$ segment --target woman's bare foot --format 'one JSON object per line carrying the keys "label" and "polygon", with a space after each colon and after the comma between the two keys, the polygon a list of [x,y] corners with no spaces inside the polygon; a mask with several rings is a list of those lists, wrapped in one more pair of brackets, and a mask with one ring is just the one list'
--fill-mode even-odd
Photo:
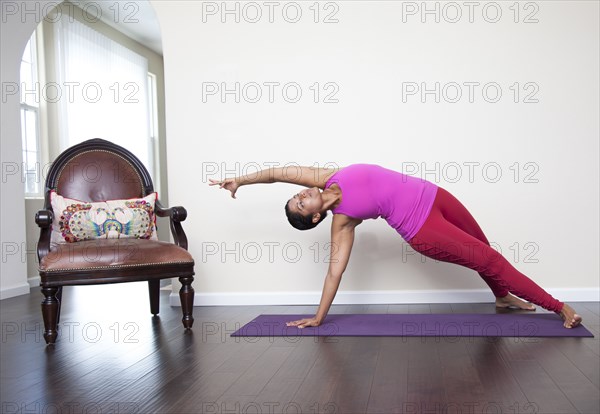
{"label": "woman's bare foot", "polygon": [[516,297],[509,293],[505,296],[500,298],[501,297],[496,297],[496,307],[501,308],[515,308],[534,311],[536,308],[534,305],[524,301]]}
{"label": "woman's bare foot", "polygon": [[582,322],[582,318],[580,315],[576,314],[574,309],[565,303],[560,313],[559,314],[564,321],[564,326],[567,328],[572,328],[578,326]]}

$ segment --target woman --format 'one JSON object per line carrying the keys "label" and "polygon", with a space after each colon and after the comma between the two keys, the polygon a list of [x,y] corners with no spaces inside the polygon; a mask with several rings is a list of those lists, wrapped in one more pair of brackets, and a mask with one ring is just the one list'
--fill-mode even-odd
{"label": "woman", "polygon": [[354,239],[355,228],[364,220],[382,217],[401,235],[414,250],[437,260],[458,264],[477,271],[496,296],[496,307],[535,310],[534,306],[514,296],[510,292],[560,315],[566,328],[572,328],[580,324],[582,319],[569,305],[555,299],[529,278],[515,269],[502,255],[492,248],[483,232],[475,220],[463,205],[447,191],[430,182],[371,164],[355,164],[339,169],[303,167],[273,168],[253,174],[208,183],[230,191],[233,199],[239,186],[248,184],[282,182],[297,184],[308,188],[294,195],[284,206],[288,220],[295,228],[302,230],[313,228],[325,218],[329,209],[334,214],[331,227],[331,259],[316,317],[289,322],[288,326],[306,327],[320,325],[325,318],[339,286],[340,281],[349,259]]}

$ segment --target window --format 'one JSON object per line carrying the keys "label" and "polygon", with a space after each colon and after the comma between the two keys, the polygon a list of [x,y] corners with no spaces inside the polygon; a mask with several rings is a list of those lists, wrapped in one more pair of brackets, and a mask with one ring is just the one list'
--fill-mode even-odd
{"label": "window", "polygon": [[[148,170],[154,182],[156,191],[160,190],[159,144],[156,76],[149,72],[147,59],[77,20],[64,16],[61,21],[37,29],[47,37],[43,43],[51,46],[38,55],[36,48],[36,32],[31,38],[25,49],[21,64],[21,117],[22,131],[23,175],[26,197],[43,197],[44,170],[42,160],[52,159],[69,147],[91,138],[103,138],[125,147],[138,157]],[[48,154],[42,155],[41,148],[52,151]],[[44,73],[55,76],[45,78]],[[41,56],[38,63],[36,56]]]}
{"label": "window", "polygon": [[156,76],[149,72],[148,75],[148,102],[149,124],[149,151],[151,155],[153,168],[153,178],[155,191],[160,192],[160,177],[159,142],[158,122],[157,95],[157,91]]}
{"label": "window", "polygon": [[57,74],[59,85],[70,85],[70,94],[65,90],[60,101],[60,144],[61,150],[91,138],[103,138],[125,147],[139,158],[156,182],[155,145],[153,141],[152,98],[149,88],[147,59],[78,21],[64,18],[55,27],[55,43],[57,47]]}
{"label": "window", "polygon": [[20,106],[22,139],[22,151],[23,159],[22,163],[23,179],[25,186],[25,196],[33,197],[41,195],[41,165],[39,115],[39,95],[37,92],[39,88],[37,67],[35,32],[27,43],[22,59],[20,72],[21,82]]}

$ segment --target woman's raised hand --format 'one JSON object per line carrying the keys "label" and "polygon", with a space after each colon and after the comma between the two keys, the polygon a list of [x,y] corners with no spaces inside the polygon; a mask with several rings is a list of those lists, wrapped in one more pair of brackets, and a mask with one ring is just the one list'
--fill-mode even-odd
{"label": "woman's raised hand", "polygon": [[232,198],[236,198],[235,194],[240,185],[239,184],[235,178],[227,178],[229,179],[221,180],[217,180],[209,179],[210,182],[209,185],[219,185],[220,187],[230,191],[231,193]]}

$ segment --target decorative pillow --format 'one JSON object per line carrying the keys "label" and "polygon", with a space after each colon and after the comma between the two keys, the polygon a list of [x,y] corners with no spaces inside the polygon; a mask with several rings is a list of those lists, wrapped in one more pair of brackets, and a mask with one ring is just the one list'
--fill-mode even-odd
{"label": "decorative pillow", "polygon": [[51,244],[69,243],[92,239],[113,238],[136,238],[157,240],[156,229],[156,218],[154,210],[157,193],[152,193],[142,199],[114,200],[108,200],[104,202],[86,202],[78,200],[65,198],[52,191],[50,196],[52,208],[54,213],[53,227],[51,237]]}

